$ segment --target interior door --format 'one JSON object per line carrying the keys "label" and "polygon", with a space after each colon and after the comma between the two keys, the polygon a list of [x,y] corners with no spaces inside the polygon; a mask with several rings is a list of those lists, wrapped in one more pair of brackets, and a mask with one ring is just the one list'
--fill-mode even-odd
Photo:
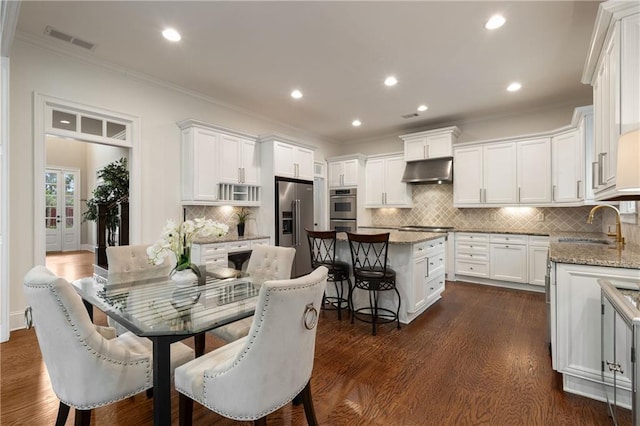
{"label": "interior door", "polygon": [[80,231],[79,222],[79,170],[45,169],[45,217],[46,239],[46,251],[73,251],[79,249],[79,235]]}

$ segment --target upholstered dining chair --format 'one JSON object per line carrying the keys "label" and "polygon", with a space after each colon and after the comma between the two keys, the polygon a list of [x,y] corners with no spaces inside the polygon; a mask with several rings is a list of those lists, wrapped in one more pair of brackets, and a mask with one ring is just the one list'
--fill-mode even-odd
{"label": "upholstered dining chair", "polygon": [[308,424],[317,425],[311,396],[310,379],[314,361],[315,341],[320,308],[327,280],[327,268],[321,266],[309,274],[295,279],[268,281],[261,287],[254,317],[249,335],[202,356],[177,368],[175,375],[175,385],[180,395],[180,426],[191,425],[194,400],[220,415],[231,419],[245,421],[253,420],[255,424],[266,424],[266,416],[288,403],[298,396],[302,399]]}
{"label": "upholstered dining chair", "polygon": [[[295,254],[295,248],[264,245],[258,245],[252,249],[252,252],[247,265],[247,273],[251,276],[256,277],[259,281],[274,280],[281,280],[290,278],[292,266]],[[226,342],[231,342],[247,335],[253,321],[253,317],[248,317],[243,319],[215,329],[211,331],[212,334]]]}
{"label": "upholstered dining chair", "polygon": [[[64,425],[72,406],[76,411],[75,425],[90,425],[91,409],[116,402],[151,388],[153,384],[152,359],[152,342],[128,332],[116,337],[114,329],[93,324],[80,297],[66,280],[58,277],[44,266],[36,266],[27,273],[24,280],[24,289],[29,305],[25,314],[35,329],[37,338],[54,392],[60,401],[56,425]],[[172,371],[178,366],[194,358],[194,351],[180,342],[173,344],[171,348]]]}

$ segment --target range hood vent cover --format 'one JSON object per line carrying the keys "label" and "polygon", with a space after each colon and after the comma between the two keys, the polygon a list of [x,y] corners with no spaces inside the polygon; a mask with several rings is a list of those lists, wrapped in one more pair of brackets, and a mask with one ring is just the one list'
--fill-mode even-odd
{"label": "range hood vent cover", "polygon": [[438,158],[407,162],[405,170],[402,178],[402,182],[432,184],[453,183],[453,157],[444,157]]}

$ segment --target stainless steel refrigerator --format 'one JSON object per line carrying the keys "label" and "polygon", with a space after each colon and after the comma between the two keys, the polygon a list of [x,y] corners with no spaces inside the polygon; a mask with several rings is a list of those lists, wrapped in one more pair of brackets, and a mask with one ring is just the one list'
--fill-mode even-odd
{"label": "stainless steel refrigerator", "polygon": [[314,230],[313,182],[276,178],[276,245],[295,248],[296,252],[292,269],[292,277],[297,277],[311,273],[310,251],[305,229]]}

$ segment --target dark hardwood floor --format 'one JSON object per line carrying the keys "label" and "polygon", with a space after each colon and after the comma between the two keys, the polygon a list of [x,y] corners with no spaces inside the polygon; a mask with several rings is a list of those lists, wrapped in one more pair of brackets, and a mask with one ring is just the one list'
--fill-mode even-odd
{"label": "dark hardwood floor", "polygon": [[[544,295],[457,282],[448,284],[442,299],[412,323],[397,330],[392,323],[381,326],[377,336],[370,336],[370,325],[360,322],[338,321],[336,311],[322,311],[318,330],[312,391],[319,423],[325,425],[606,425],[611,423],[604,403],[563,392],[561,376],[553,371],[545,339],[546,327]],[[0,425],[54,424],[58,401],[51,389],[33,329],[12,332],[10,341],[0,345],[1,365]],[[94,410],[92,421],[94,425],[152,425],[152,401],[142,394],[115,404]],[[274,425],[306,425],[302,407],[294,407],[290,404],[269,416],[268,423]],[[194,425],[224,425],[241,424],[223,418],[195,404]],[[70,279],[89,274],[53,256],[46,261],[52,270]],[[220,346],[221,342],[208,335],[207,350]],[[177,394],[173,391],[173,423],[177,424]],[[96,322],[105,323],[104,315],[96,315]],[[626,422],[630,423],[629,412],[625,410]],[[73,424],[71,414],[67,424]]]}

